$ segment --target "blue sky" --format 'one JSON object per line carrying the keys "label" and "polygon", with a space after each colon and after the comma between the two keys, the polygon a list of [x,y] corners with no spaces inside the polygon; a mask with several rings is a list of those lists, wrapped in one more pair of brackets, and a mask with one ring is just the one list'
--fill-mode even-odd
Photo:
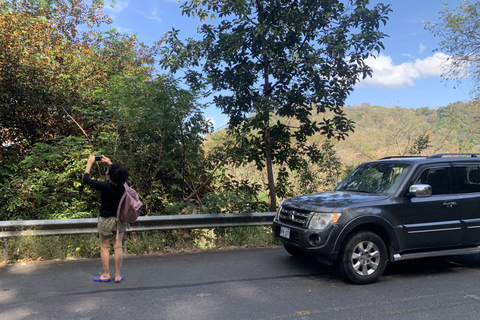
{"label": "blue sky", "polygon": [[[381,1],[371,0],[372,5],[378,2],[390,4],[393,11],[389,15],[389,21],[382,31],[390,36],[384,39],[385,50],[376,58],[367,62],[374,70],[373,77],[360,82],[346,101],[346,105],[359,105],[363,103],[380,106],[417,108],[423,106],[434,108],[458,101],[470,101],[468,81],[460,85],[455,81],[443,81],[440,76],[447,55],[441,52],[434,52],[440,39],[434,37],[432,33],[424,29],[422,21],[437,21],[443,4],[447,2],[452,9],[460,5],[461,0],[389,0]],[[184,39],[196,36],[196,28],[201,23],[198,19],[182,16],[180,6],[183,1],[171,0],[117,0],[113,9],[106,4],[105,11],[115,21],[108,27],[132,34],[137,34],[138,38],[148,45],[161,38],[165,33],[173,28],[180,30],[180,38]],[[211,119],[217,129],[226,124],[226,116],[221,114],[219,110],[212,108],[205,110],[205,116]]]}

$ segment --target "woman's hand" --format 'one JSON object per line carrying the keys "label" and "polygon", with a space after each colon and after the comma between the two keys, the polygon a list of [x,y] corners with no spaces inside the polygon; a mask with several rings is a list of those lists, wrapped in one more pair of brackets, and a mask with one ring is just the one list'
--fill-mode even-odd
{"label": "woman's hand", "polygon": [[[91,167],[95,161],[95,156],[91,154],[87,160],[87,166],[85,170],[85,173],[90,173]],[[101,157],[101,162],[108,164],[106,165],[110,165],[112,164],[111,160],[107,157],[103,155]]]}
{"label": "woman's hand", "polygon": [[95,161],[95,157],[94,155],[90,155],[88,159],[87,160],[87,166],[88,164],[92,165]]}
{"label": "woman's hand", "polygon": [[107,157],[103,155],[102,154],[101,162],[103,162],[107,164],[107,165],[111,165],[112,164],[111,160]]}
{"label": "woman's hand", "polygon": [[88,159],[87,160],[87,165],[85,171],[85,173],[90,173],[91,167],[95,161],[95,157],[94,155],[90,155]]}

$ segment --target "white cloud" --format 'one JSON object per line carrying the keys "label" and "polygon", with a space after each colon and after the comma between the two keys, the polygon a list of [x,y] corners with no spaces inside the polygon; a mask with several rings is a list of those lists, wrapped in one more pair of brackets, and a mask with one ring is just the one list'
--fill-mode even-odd
{"label": "white cloud", "polygon": [[423,53],[426,48],[426,46],[422,43],[420,43],[418,51],[419,54]]}
{"label": "white cloud", "polygon": [[149,16],[148,19],[156,21],[160,23],[163,21],[159,18],[153,15],[154,16]]}
{"label": "white cloud", "polygon": [[391,57],[381,54],[375,58],[368,58],[365,63],[373,69],[373,75],[370,79],[369,77],[359,82],[358,87],[373,86],[391,88],[402,88],[408,86],[415,86],[415,81],[414,80],[419,78],[438,77],[442,74],[442,71],[446,66],[448,55],[441,53],[435,53],[434,55],[423,59],[417,59],[413,61],[407,62],[397,65],[395,65]]}
{"label": "white cloud", "polygon": [[130,0],[116,0],[114,5],[112,8],[111,0],[105,0],[104,3],[105,3],[104,10],[105,11],[111,12],[114,13],[119,13],[125,10],[130,4]]}
{"label": "white cloud", "polygon": [[158,16],[158,12],[156,8],[153,8],[152,12],[150,13],[146,13],[145,11],[141,10],[136,10],[137,13],[150,20],[153,20],[157,22],[162,23],[161,17],[160,19]]}
{"label": "white cloud", "polygon": [[415,62],[415,66],[421,73],[425,77],[436,77],[441,75],[443,69],[447,66],[448,62],[448,55],[441,53],[435,53],[434,55],[426,58],[422,60],[418,59]]}

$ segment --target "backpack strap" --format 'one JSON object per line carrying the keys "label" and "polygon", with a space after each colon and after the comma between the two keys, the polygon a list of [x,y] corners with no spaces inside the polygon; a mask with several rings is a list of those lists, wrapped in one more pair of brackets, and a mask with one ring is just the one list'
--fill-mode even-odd
{"label": "backpack strap", "polygon": [[127,192],[128,185],[125,181],[123,185],[124,187],[124,192],[119,202],[119,204],[117,208],[116,223],[117,227],[116,228],[116,240],[118,240],[120,226],[120,222],[119,217],[123,203],[124,203]]}

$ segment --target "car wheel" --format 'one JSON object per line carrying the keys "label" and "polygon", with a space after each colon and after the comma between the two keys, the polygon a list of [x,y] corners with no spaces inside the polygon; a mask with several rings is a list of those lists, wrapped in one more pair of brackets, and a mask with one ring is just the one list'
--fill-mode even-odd
{"label": "car wheel", "polygon": [[284,247],[287,252],[293,256],[299,258],[304,258],[309,256],[308,254],[299,249],[295,247],[290,245],[284,244]]}
{"label": "car wheel", "polygon": [[339,269],[341,274],[345,279],[357,284],[367,284],[375,282],[383,273],[385,269],[387,260],[387,252],[386,247],[382,239],[374,233],[365,231],[361,231],[353,234],[346,241],[341,251],[339,258]]}

